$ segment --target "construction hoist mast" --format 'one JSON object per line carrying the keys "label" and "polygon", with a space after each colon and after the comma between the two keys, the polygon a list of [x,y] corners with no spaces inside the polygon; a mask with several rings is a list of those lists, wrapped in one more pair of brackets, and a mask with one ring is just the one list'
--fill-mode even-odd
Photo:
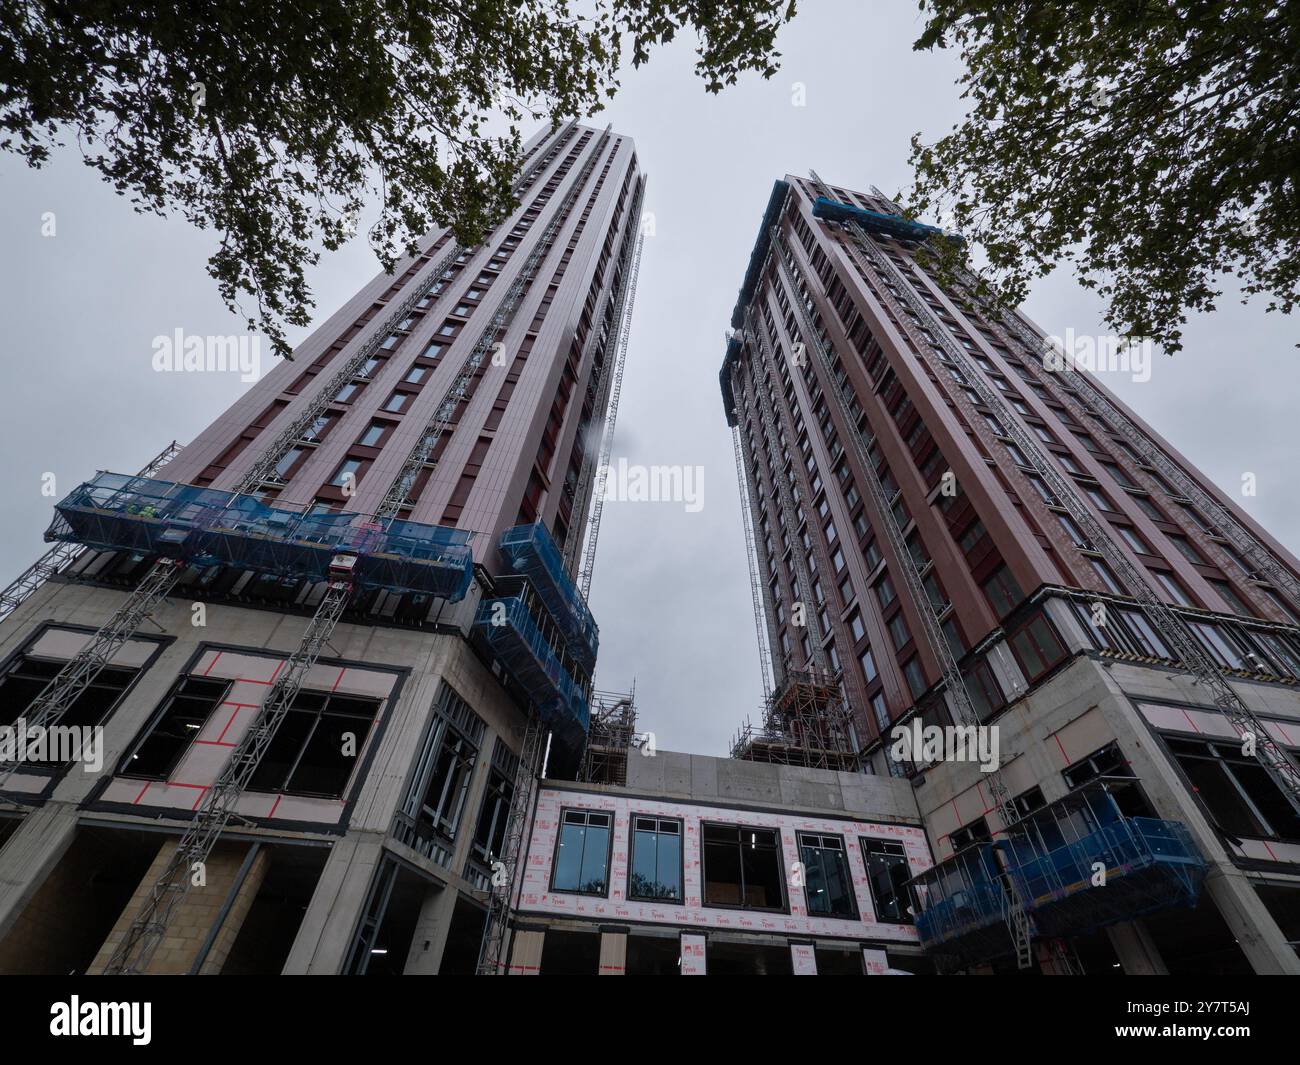
{"label": "construction hoist mast", "polygon": [[[892,507],[896,500],[889,495],[869,453],[875,438],[867,439],[861,431],[850,431],[851,442],[891,548],[903,572],[905,585],[922,625],[926,643],[940,671],[955,718],[963,725],[982,726],[951,648],[942,630],[941,604],[932,603],[923,582],[934,562],[929,559],[919,566],[909,549]],[[799,269],[777,225],[771,230],[771,245],[777,267],[790,291],[790,301],[799,314],[803,329],[824,369],[827,380],[839,386],[828,389],[836,398],[844,424],[855,429],[859,420],[853,409],[856,400],[847,374],[841,379],[836,370],[836,359],[824,343],[809,314],[807,302],[810,296],[801,281],[797,284],[794,275]],[[1024,905],[1008,879],[1004,878],[1004,915],[1014,946],[1020,968],[1032,965],[1032,928]],[[1009,791],[997,771],[984,777],[1005,825],[1019,819]]]}
{"label": "construction hoist mast", "polygon": [[[760,362],[764,368],[764,380],[755,382],[756,397],[764,418],[770,418],[778,426],[780,434],[798,446],[791,414],[775,395],[774,378],[776,359],[764,332],[752,310],[747,308],[744,319],[745,339],[757,346]],[[850,721],[854,705],[866,714],[866,697],[851,672],[844,672],[845,683],[840,692],[843,709]],[[823,575],[833,576],[835,572],[822,536],[807,534],[815,556],[816,566]],[[810,506],[815,505],[815,495],[806,464],[792,460],[791,465],[797,479],[796,490],[800,491]],[[820,610],[825,599],[818,599],[813,588],[814,599],[806,601],[805,610],[817,613],[820,621]],[[800,546],[796,538],[794,551]],[[824,640],[827,634],[822,633],[819,638]],[[797,537],[797,528],[791,534]]]}
{"label": "construction hoist mast", "polygon": [[[767,390],[769,385],[761,380],[751,364],[750,376],[754,401],[766,439],[770,477],[781,508],[783,530],[789,540],[797,591],[803,608],[804,620],[810,636],[812,664],[819,674],[830,676],[822,643],[825,634],[821,632],[815,596],[807,564],[798,536],[799,520],[791,486],[771,468],[790,448],[783,448],[774,420]],[[783,655],[783,676],[792,671],[788,656]]]}
{"label": "construction hoist mast", "polygon": [[760,580],[757,565],[757,537],[754,527],[748,483],[749,475],[741,440],[739,421],[732,429],[733,447],[738,479],[738,493],[742,515],[742,524],[746,543],[747,557],[761,674],[761,683],[765,705],[771,699],[773,679],[772,664],[767,627],[768,609],[770,605],[767,601],[766,584]]}
{"label": "construction hoist mast", "polygon": [[[962,373],[962,379],[997,416],[1006,436],[1019,448],[1060,505],[1078,525],[1093,552],[1100,554],[1172,651],[1176,660],[1201,684],[1241,738],[1251,737],[1257,757],[1300,813],[1300,768],[1282,745],[1278,743],[1230,685],[1181,616],[1161,599],[1145,573],[1129,559],[1108,530],[1079,496],[1071,479],[1059,471],[1035,438],[1020,426],[1017,414],[948,331],[928,302],[918,297],[906,275],[856,221],[848,226],[850,250],[856,252],[877,275],[890,278],[900,293],[896,296],[884,285],[880,297],[893,308],[900,328],[906,328],[910,313],[932,333],[944,353],[938,369]],[[916,337],[916,348],[933,362],[932,350],[923,337]],[[1070,376],[1062,372],[1057,379]]]}
{"label": "construction hoist mast", "polygon": [[547,731],[538,714],[530,713],[526,727],[519,761],[516,770],[503,841],[503,854],[493,868],[488,893],[488,909],[476,967],[476,975],[504,975],[506,960],[505,954],[509,915],[522,884],[517,875],[537,782],[540,775]]}
{"label": "construction hoist mast", "polygon": [[[257,716],[188,827],[169,862],[106,967],[106,973],[143,973],[161,941],[172,917],[235,812],[235,806],[343,614],[353,591],[352,571],[358,556],[351,553],[336,556],[325,592],[297,650],[288,658]],[[433,446],[447,427],[484,355],[512,321],[526,285],[549,250],[556,231],[591,172],[608,136],[608,129],[583,172],[527,258],[520,273],[450,387],[428,427],[390,487],[374,518],[391,521],[406,504],[417,473],[428,462]]]}
{"label": "construction hoist mast", "polygon": [[[58,542],[0,593],[0,621],[2,621],[36,591],[51,577],[66,570],[74,561],[88,550],[82,545],[68,542]],[[150,477],[179,454],[184,447],[174,440],[135,475],[144,478]]]}
{"label": "construction hoist mast", "polygon": [[[613,425],[621,392],[621,379],[637,275],[630,269],[634,255],[638,271],[642,246],[640,235],[634,240],[631,232],[625,232],[620,249],[620,269],[614,272],[620,277],[617,293],[608,288],[602,293],[600,309],[583,354],[585,362],[587,350],[604,352],[604,369],[609,370],[611,351],[615,365],[612,372],[605,372],[597,386],[593,412],[600,411],[602,415],[599,454],[606,454],[612,442]],[[591,506],[590,490],[594,479],[598,479],[597,500],[603,496],[607,458],[593,461],[584,435],[582,464],[571,507],[571,515],[586,514]],[[570,537],[564,548],[563,561],[567,572],[578,573],[581,588],[581,572],[594,564],[594,542],[589,521],[584,538]],[[626,226],[639,228],[644,192],[644,179],[638,183],[633,201],[627,215]],[[611,314],[605,314],[612,298],[613,304]],[[588,589],[580,588],[585,598]]]}
{"label": "construction hoist mast", "polygon": [[[622,325],[617,337],[617,354],[607,406],[607,414],[603,428],[599,455],[596,466],[592,508],[581,557],[578,585],[584,599],[589,595],[597,545],[603,512],[608,471],[621,392],[637,283],[639,273],[644,237],[638,236],[632,261],[630,276],[625,284],[616,316],[621,316]],[[581,499],[584,489],[580,488],[576,498]]]}

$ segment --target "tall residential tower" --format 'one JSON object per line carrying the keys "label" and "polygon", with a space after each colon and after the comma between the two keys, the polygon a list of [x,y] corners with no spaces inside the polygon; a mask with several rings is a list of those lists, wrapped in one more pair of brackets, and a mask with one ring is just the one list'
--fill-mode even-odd
{"label": "tall residential tower", "polygon": [[[984,303],[970,277],[939,270],[924,252],[941,232],[909,220],[886,198],[826,186],[815,176],[776,182],[739,297],[720,380],[726,417],[736,436],[760,647],[772,688],[761,726],[742,732],[736,756],[833,768],[851,765],[911,779],[938,866],[911,884],[922,945],[955,966],[1072,968],[1118,954],[1128,971],[1300,971],[1294,944],[1300,939],[1300,567],[1294,557],[1096,380],[1052,351],[1027,320]],[[996,773],[943,747],[897,746],[897,725],[913,736],[993,725],[999,745]],[[1093,885],[1095,860],[1110,871],[1105,887]]]}
{"label": "tall residential tower", "polygon": [[103,727],[97,765],[62,753],[0,764],[0,972],[471,972],[503,951],[502,892],[489,890],[494,872],[510,880],[527,812],[515,797],[531,784],[548,743],[552,774],[574,775],[583,753],[599,634],[583,595],[595,542],[586,534],[635,271],[644,180],[630,139],[570,122],[527,143],[514,212],[478,246],[459,247],[449,231],[432,232],[392,273],[376,277],[189,445],[138,477],[101,473],[62,500],[48,537],[57,546],[0,598],[0,724]]}

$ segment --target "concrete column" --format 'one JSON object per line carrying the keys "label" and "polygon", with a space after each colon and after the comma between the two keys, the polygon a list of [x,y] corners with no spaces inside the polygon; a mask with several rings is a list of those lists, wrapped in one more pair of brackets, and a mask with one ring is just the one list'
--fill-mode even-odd
{"label": "concrete column", "polygon": [[625,976],[626,962],[627,937],[626,933],[602,932],[601,938],[598,974],[602,976]]}
{"label": "concrete column", "polygon": [[[183,901],[173,912],[165,934],[144,971],[149,974],[183,975],[190,972],[206,948],[201,970],[205,975],[219,973],[269,867],[270,849],[260,849],[250,864],[245,864],[249,844],[218,845],[205,864],[205,883],[192,886]],[[165,841],[87,971],[94,975],[102,975],[116,948],[121,943],[156,882],[174,856],[177,843]]]}
{"label": "concrete column", "polygon": [[435,975],[439,970],[458,894],[454,889],[431,884],[423,900],[411,945],[403,971],[405,975]]}
{"label": "concrete column", "polygon": [[514,933],[510,962],[507,975],[540,975],[540,966],[545,933],[538,931],[527,931],[521,930]]}
{"label": "concrete column", "polygon": [[383,834],[370,832],[350,833],[332,847],[283,969],[283,974],[334,974],[341,971],[366,901],[368,890],[382,855]]}
{"label": "concrete column", "polygon": [[1126,975],[1169,975],[1159,951],[1141,919],[1111,926],[1105,930]]}
{"label": "concrete column", "polygon": [[75,836],[77,812],[74,806],[51,802],[30,812],[0,849],[0,939],[8,934],[24,908],[69,848]]}
{"label": "concrete column", "polygon": [[1245,875],[1239,869],[1216,866],[1211,868],[1205,883],[1205,891],[1216,904],[1221,915],[1256,973],[1263,975],[1300,975],[1300,960]]}

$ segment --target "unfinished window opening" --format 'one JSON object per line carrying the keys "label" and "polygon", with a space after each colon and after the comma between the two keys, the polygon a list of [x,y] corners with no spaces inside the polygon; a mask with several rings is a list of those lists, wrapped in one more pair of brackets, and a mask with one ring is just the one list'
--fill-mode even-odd
{"label": "unfinished window opening", "polygon": [[601,935],[597,932],[563,931],[552,928],[547,930],[544,936],[540,965],[540,975],[598,975]]}
{"label": "unfinished window opening", "polygon": [[[21,655],[11,662],[0,682],[0,726],[11,725],[24,714],[53,678],[57,676],[66,662]],[[108,667],[102,670],[72,703],[58,723],[67,726],[92,727],[101,723],[115,707],[139,671],[129,668]]]}
{"label": "unfinished window opening", "polygon": [[435,890],[431,884],[386,854],[372,880],[362,918],[355,933],[344,970],[346,975],[400,975],[404,971],[421,909],[430,890]]}
{"label": "unfinished window opening", "polygon": [[231,681],[191,676],[183,678],[122,762],[118,774],[136,779],[167,780],[212,713],[223,701],[231,685]]}
{"label": "unfinished window opening", "polygon": [[7,934],[0,938],[0,974],[51,975],[86,974],[158,853],[160,838],[156,833],[80,827],[70,845],[22,909]]}
{"label": "unfinished window opening", "polygon": [[249,790],[325,798],[341,798],[354,771],[378,712],[380,700],[312,692],[301,692],[294,700],[249,784]]}
{"label": "unfinished window opening", "polygon": [[704,905],[785,912],[785,901],[782,888],[784,873],[777,830],[772,829],[706,823],[702,826]]}
{"label": "unfinished window opening", "polygon": [[711,975],[793,975],[792,951],[787,943],[776,944],[718,941],[711,938],[707,945],[707,972]]}
{"label": "unfinished window opening", "polygon": [[[454,906],[448,933],[438,971],[439,975],[475,975],[486,921],[486,912],[482,907],[462,896],[458,896]],[[424,947],[423,941],[418,947]]]}
{"label": "unfinished window opening", "polygon": [[463,816],[468,791],[487,725],[450,686],[444,683],[441,687],[419,761],[416,766],[406,800],[398,817],[398,837],[422,854],[444,863],[451,859],[448,844],[455,841]]}
{"label": "unfinished window opening", "polygon": [[1229,743],[1219,743],[1162,736],[1168,748],[1191,782],[1196,793],[1219,826],[1228,833],[1240,836],[1300,840],[1300,819],[1287,796],[1255,757],[1242,754],[1240,747]]}

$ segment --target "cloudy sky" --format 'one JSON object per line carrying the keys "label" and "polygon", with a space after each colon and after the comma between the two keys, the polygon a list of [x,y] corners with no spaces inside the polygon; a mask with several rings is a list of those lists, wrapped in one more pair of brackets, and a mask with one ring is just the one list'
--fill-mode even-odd
{"label": "cloudy sky", "polygon": [[[597,686],[624,690],[635,681],[641,722],[663,748],[723,755],[740,720],[757,714],[761,689],[732,450],[716,384],[724,334],[773,179],[813,168],[834,184],[893,192],[909,185],[908,142],[914,132],[940,136],[961,116],[955,56],[911,51],[920,24],[914,0],[802,0],[800,14],[779,36],[782,70],[768,82],[752,77],[718,96],[707,95],[694,74],[691,44],[683,39],[625,78],[620,96],[596,120],[634,137],[649,180],[646,209],[655,215],[655,235],[646,241],[614,453],[632,463],[702,466],[704,507],[691,514],[680,504],[611,504],[606,506],[591,602],[603,635]],[[204,268],[215,239],[180,222],[138,215],[69,153],[39,173],[0,156],[0,293],[7,330],[9,375],[0,394],[1,577],[7,582],[40,553],[53,502],[42,494],[43,477],[54,473],[59,495],[98,469],[133,471],[173,438],[187,442],[248,387],[235,376],[154,373],[151,339],[175,331],[220,335],[240,332],[241,321],[224,309]],[[1296,322],[1228,297],[1217,314],[1190,322],[1183,351],[1171,359],[1159,355],[1150,382],[1108,376],[1109,385],[1225,489],[1238,494],[1243,472],[1256,474],[1259,494],[1240,502],[1293,551],[1300,547],[1300,507],[1295,496]],[[1101,332],[1099,304],[1065,273],[1039,283],[1026,308],[1050,334]],[[321,263],[311,276],[320,321],[372,275],[377,264],[362,238]],[[42,218],[53,212],[56,235],[42,237]]]}

